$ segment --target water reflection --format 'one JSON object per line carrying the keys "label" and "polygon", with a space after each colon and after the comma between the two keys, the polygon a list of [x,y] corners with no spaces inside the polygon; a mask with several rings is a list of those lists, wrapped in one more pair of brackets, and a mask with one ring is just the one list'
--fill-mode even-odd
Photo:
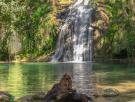
{"label": "water reflection", "polygon": [[47,67],[46,65],[32,64],[12,64],[10,65],[0,65],[0,90],[3,91],[7,91],[14,95],[14,96],[19,97],[29,94],[36,93],[34,92],[46,91],[52,86],[54,78],[53,75],[54,75],[53,71],[51,67]]}
{"label": "water reflection", "polygon": [[[26,95],[35,93],[36,92],[45,91],[45,92],[51,88],[54,83],[58,82],[63,75],[64,73],[68,73],[73,77],[73,81],[75,88],[84,93],[91,94],[90,91],[92,92],[91,88],[93,87],[92,80],[93,73],[92,70],[92,66],[89,64],[79,64],[67,63],[59,64],[61,63],[53,64],[48,64],[44,63],[38,64],[30,63],[32,64],[9,64],[11,65],[5,64],[1,64],[0,67],[0,90],[3,91],[7,91],[9,92],[18,98],[19,97]],[[83,90],[84,88],[84,92]]]}
{"label": "water reflection", "polygon": [[[2,64],[0,66],[0,90],[4,90],[7,86],[8,74],[9,73],[8,71],[9,65],[3,64]],[[3,70],[4,69],[6,70]],[[1,86],[2,86],[2,87],[1,88]]]}
{"label": "water reflection", "polygon": [[[94,93],[96,92],[95,83],[96,85],[96,80],[97,78],[97,84],[96,86],[101,88],[108,87],[108,86],[113,88],[113,87],[117,89],[127,96],[123,96],[127,99],[120,101],[111,101],[113,102],[126,102],[131,99],[131,93],[133,97],[134,95],[135,97],[135,92],[129,93],[129,91],[131,91],[135,90],[135,67],[133,64],[132,66],[124,64],[97,64],[84,63],[80,64],[68,63],[56,63],[52,64],[42,63],[31,63],[27,64],[0,64],[0,90],[3,91],[7,91],[14,95],[17,98],[28,94],[32,94],[36,92],[45,91],[45,92],[51,88],[54,83],[58,82],[64,73],[69,73],[73,78],[73,86],[80,92],[82,92],[89,95]],[[124,99],[121,95],[119,99],[116,100],[122,99],[120,98]],[[95,75],[94,70],[96,73],[96,79],[95,80]],[[101,101],[99,101],[97,102],[101,102]],[[107,102],[111,102],[109,101],[107,101]]]}
{"label": "water reflection", "polygon": [[26,92],[25,91],[24,89],[23,86],[24,88],[23,83],[24,85],[22,70],[20,67],[21,66],[17,64],[15,65],[10,65],[8,69],[7,78],[7,83],[4,84],[6,84],[6,88],[7,92],[9,89],[11,93],[15,93],[16,96],[17,94],[19,89],[20,93]]}
{"label": "water reflection", "polygon": [[74,81],[73,85],[75,88],[76,89],[80,92],[86,94],[90,96],[91,95],[95,93],[95,84],[94,79],[95,81],[95,75],[93,71],[92,70],[92,64],[88,63],[89,64],[74,64],[73,67],[73,81]]}

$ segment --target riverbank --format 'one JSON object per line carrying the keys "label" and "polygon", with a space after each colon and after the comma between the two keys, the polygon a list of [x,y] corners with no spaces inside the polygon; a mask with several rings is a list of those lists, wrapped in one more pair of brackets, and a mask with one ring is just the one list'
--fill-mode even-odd
{"label": "riverbank", "polygon": [[16,57],[15,60],[11,60],[7,61],[9,60],[5,61],[1,61],[0,59],[0,64],[2,64],[7,63],[5,64],[12,63],[23,63],[36,62],[49,62],[51,59],[53,52],[47,55],[45,55],[34,57],[23,57],[25,58]]}
{"label": "riverbank", "polygon": [[[6,92],[0,92],[0,94],[1,98],[0,99],[3,99],[8,100],[5,102],[44,102],[45,100],[46,93],[44,92],[39,92],[34,94],[23,96],[17,99],[13,96],[10,94]],[[106,96],[108,97],[104,96],[98,96],[94,97],[96,96],[91,96],[91,97],[93,101],[90,102],[128,102],[134,100],[135,100],[135,91],[133,92],[134,91],[130,92],[120,93],[119,95],[115,96],[108,96],[110,97]],[[112,93],[111,90],[110,93]],[[72,101],[75,102],[77,101]]]}
{"label": "riverbank", "polygon": [[[0,65],[1,64],[7,63],[5,64],[12,63],[25,63],[38,62],[36,63],[41,62],[50,62],[52,56],[48,55],[43,55],[45,56],[40,56],[32,59],[28,58],[22,59],[20,60],[16,59],[18,60],[4,61],[0,61]],[[109,58],[111,59],[99,58],[95,58],[97,59],[93,59],[93,63],[96,63],[94,62],[99,63],[125,63],[134,64],[135,62],[135,60],[127,59],[113,59]]]}

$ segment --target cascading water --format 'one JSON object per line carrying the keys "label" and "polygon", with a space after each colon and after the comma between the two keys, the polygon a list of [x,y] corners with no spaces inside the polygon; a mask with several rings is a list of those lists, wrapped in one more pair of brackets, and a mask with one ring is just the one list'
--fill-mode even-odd
{"label": "cascading water", "polygon": [[89,0],[77,0],[74,4],[69,7],[70,11],[66,19],[64,24],[61,28],[61,31],[59,36],[58,43],[57,47],[58,47],[54,56],[53,55],[52,61],[74,61],[78,62],[87,61],[92,61],[92,30],[93,30],[90,26],[91,21],[92,23],[92,14],[93,8],[89,6]]}

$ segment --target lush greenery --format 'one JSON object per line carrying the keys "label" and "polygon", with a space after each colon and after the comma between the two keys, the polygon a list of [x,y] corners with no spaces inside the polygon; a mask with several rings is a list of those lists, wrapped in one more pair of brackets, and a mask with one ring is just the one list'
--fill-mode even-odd
{"label": "lush greenery", "polygon": [[[16,55],[22,58],[25,57],[27,58],[32,57],[32,58],[43,55],[47,55],[54,51],[56,45],[56,41],[58,37],[58,24],[56,19],[57,7],[56,3],[63,4],[68,4],[72,2],[73,0],[34,0],[4,0],[0,1],[0,9],[1,7],[0,16],[0,60],[6,60],[10,58],[14,59]],[[135,38],[135,1],[133,0],[102,0],[102,2],[99,0],[92,0],[95,7],[97,7],[97,14],[96,25],[99,29],[99,31],[103,36],[100,35],[100,39],[98,39],[96,49],[97,55],[108,55],[107,57],[115,58],[119,58],[123,56],[134,59],[135,55],[135,42],[134,44]]]}
{"label": "lush greenery", "polygon": [[125,57],[132,58],[132,60],[135,56],[135,42],[134,44],[135,38],[135,9],[134,4],[135,6],[135,1],[133,0],[110,0],[112,1],[105,0],[101,2],[99,1],[101,0],[96,0],[98,1],[94,1],[95,3],[98,7],[98,13],[99,11],[102,17],[100,17],[102,18],[97,20],[97,24],[99,28],[103,29],[104,27],[107,28],[107,32],[103,32],[104,36],[102,36],[98,43],[100,45],[99,50],[99,54],[105,56],[103,55],[108,55],[104,57],[108,57],[119,58]]}
{"label": "lush greenery", "polygon": [[[30,56],[34,57],[43,54],[47,54],[53,51],[55,45],[57,32],[57,24],[55,16],[55,9],[52,7],[50,2],[42,0],[23,0],[25,1],[19,0],[3,0],[0,2],[1,8],[1,12],[0,22],[1,24],[0,31],[0,59],[4,60],[5,59],[10,56],[9,55],[11,56],[11,59],[14,54],[19,54],[19,55],[28,57]],[[18,49],[19,51],[18,50],[17,52],[17,47],[14,46],[22,47],[20,48],[22,49]]]}

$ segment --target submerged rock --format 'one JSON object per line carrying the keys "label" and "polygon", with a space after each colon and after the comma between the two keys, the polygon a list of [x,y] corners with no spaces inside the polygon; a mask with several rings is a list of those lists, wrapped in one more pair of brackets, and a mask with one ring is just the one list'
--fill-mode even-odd
{"label": "submerged rock", "polygon": [[97,91],[97,93],[93,96],[98,97],[110,97],[119,96],[120,94],[120,93],[117,89],[111,88],[101,89],[103,88],[98,88]]}
{"label": "submerged rock", "polygon": [[118,90],[116,89],[110,88],[106,88],[108,89],[104,89],[102,93],[102,96],[107,97],[111,97],[118,96],[120,94]]}

